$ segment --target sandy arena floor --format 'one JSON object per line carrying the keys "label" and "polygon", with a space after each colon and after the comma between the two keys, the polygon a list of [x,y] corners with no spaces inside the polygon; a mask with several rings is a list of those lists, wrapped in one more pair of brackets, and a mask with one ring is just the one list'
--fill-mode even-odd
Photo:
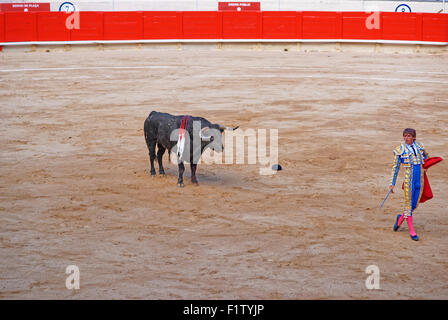
{"label": "sandy arena floor", "polygon": [[[0,52],[0,299],[85,299],[448,299],[448,93],[448,56],[423,54],[312,53],[255,51],[147,50],[74,51],[68,52]],[[259,175],[260,164],[201,164],[198,170],[199,187],[191,185],[188,166],[184,189],[176,187],[177,166],[166,163],[167,177],[150,178],[148,152],[143,136],[143,122],[151,110],[202,116],[213,122],[255,129],[279,129],[279,162],[285,170],[271,176]],[[421,205],[415,213],[414,224],[421,241],[410,240],[407,225],[396,233],[391,230],[396,216],[402,208],[401,173],[396,190],[382,209],[378,208],[387,192],[394,148],[402,141],[402,129],[413,127],[431,155],[444,157],[445,161],[429,170],[429,175],[435,198]],[[81,290],[68,290],[65,285],[67,265],[77,265],[80,270]],[[377,265],[380,271],[380,290],[368,290],[365,285],[368,265]]]}

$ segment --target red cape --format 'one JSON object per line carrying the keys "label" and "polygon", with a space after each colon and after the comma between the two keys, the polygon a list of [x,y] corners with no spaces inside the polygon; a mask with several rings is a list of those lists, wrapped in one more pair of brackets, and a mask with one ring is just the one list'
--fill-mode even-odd
{"label": "red cape", "polygon": [[[428,200],[433,198],[433,195],[426,172],[424,172],[424,180],[423,191],[419,202],[422,203]],[[424,169],[427,169],[436,164],[442,161],[443,159],[439,157],[432,157],[425,160],[423,166]],[[404,189],[404,184],[403,182],[402,189]]]}

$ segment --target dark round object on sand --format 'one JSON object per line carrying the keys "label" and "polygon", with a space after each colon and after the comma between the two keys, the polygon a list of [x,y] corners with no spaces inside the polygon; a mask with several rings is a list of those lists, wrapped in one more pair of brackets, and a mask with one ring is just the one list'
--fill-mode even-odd
{"label": "dark round object on sand", "polygon": [[272,166],[272,170],[277,171],[283,170],[282,169],[281,165],[277,164],[275,164]]}

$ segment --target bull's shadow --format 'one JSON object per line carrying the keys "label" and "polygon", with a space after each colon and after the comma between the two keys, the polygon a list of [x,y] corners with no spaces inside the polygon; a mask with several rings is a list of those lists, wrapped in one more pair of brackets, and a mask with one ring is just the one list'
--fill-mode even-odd
{"label": "bull's shadow", "polygon": [[[234,166],[229,166],[225,164],[219,164],[199,163],[199,166],[204,170],[196,170],[196,177],[202,186],[223,186],[236,187],[246,189],[256,190],[259,187],[257,175],[253,176],[253,172],[243,169],[243,175],[241,170],[235,170]],[[176,177],[178,173],[178,165],[175,160],[176,154],[172,152],[171,156],[171,160],[166,153],[163,160],[165,175],[152,176],[155,178],[160,179],[168,178],[171,182],[172,177]],[[191,171],[185,170],[184,175],[184,179],[191,179]],[[188,168],[188,163],[184,161],[184,165]],[[144,170],[149,173],[149,171]],[[194,185],[199,185],[199,183]]]}

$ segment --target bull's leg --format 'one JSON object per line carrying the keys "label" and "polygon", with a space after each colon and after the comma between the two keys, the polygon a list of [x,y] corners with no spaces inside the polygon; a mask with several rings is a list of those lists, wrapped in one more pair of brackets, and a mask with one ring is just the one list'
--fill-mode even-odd
{"label": "bull's leg", "polygon": [[151,176],[155,176],[156,174],[155,168],[154,165],[155,156],[156,156],[155,150],[156,144],[156,140],[154,140],[148,142],[149,155],[150,159],[150,168],[151,166],[150,172]]}
{"label": "bull's leg", "polygon": [[183,161],[179,161],[178,167],[179,173],[178,183],[178,187],[184,187],[183,178],[183,174],[185,170],[185,167]]}
{"label": "bull's leg", "polygon": [[159,166],[159,174],[164,176],[165,174],[165,173],[162,162],[162,158],[164,153],[166,149],[161,144],[157,144],[158,149],[157,154],[157,159]]}
{"label": "bull's leg", "polygon": [[191,174],[191,180],[193,184],[198,185],[198,180],[197,182],[196,174],[197,164],[190,163],[192,164],[190,164]]}

